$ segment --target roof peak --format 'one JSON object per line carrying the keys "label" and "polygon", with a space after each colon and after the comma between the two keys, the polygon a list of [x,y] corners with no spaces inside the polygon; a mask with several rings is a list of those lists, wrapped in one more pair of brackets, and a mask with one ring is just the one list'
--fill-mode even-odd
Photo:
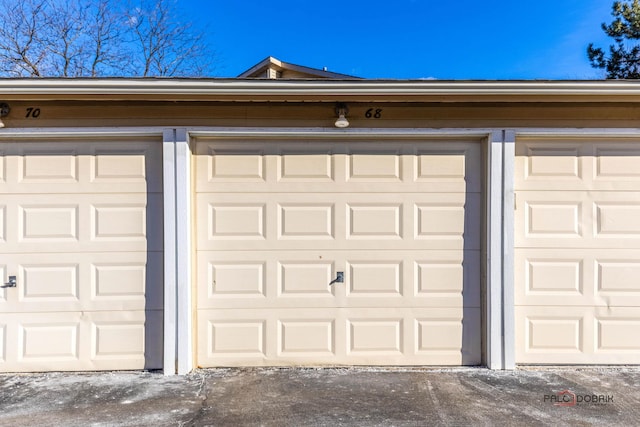
{"label": "roof peak", "polygon": [[272,56],[269,56],[237,76],[237,78],[280,79],[361,79],[359,77],[338,73],[328,71],[326,67],[319,69],[295,64],[282,61]]}

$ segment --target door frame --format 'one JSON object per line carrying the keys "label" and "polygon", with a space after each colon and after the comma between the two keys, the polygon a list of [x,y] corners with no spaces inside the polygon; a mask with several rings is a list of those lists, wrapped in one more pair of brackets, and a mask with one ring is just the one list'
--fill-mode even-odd
{"label": "door frame", "polygon": [[[231,127],[194,127],[176,130],[174,136],[181,149],[180,154],[188,158],[176,163],[175,177],[180,177],[180,190],[189,189],[190,193],[180,199],[187,204],[178,203],[186,218],[192,218],[192,204],[195,198],[195,188],[190,181],[192,177],[192,143],[199,137],[227,139],[232,138],[259,138],[263,140],[278,140],[296,138],[312,138],[318,140],[330,140],[341,139],[356,140],[382,138],[392,138],[403,142],[421,139],[443,139],[470,138],[477,139],[482,145],[482,175],[477,179],[483,179],[483,199],[485,208],[483,214],[481,263],[484,273],[481,281],[484,309],[482,315],[482,363],[492,369],[504,369],[509,367],[509,360],[504,351],[506,343],[504,323],[511,318],[504,315],[505,288],[513,289],[513,274],[508,274],[514,267],[505,265],[514,257],[512,247],[508,243],[513,233],[503,233],[509,222],[508,216],[514,214],[504,206],[513,206],[513,193],[511,184],[511,200],[505,192],[505,183],[512,182],[513,167],[504,167],[505,157],[514,152],[513,133],[504,130],[464,128],[430,129],[405,128],[385,129],[368,128],[362,129]],[[186,374],[196,366],[195,331],[193,325],[193,314],[178,310],[178,333],[177,337],[178,357],[178,374]],[[180,277],[188,283],[194,279],[190,271],[196,255],[187,249],[193,248],[191,239],[193,228],[190,233],[183,231],[177,251],[183,254],[178,267],[183,273]],[[190,287],[178,286],[177,307],[195,307],[195,283]],[[505,256],[505,250],[510,252],[511,256]]]}

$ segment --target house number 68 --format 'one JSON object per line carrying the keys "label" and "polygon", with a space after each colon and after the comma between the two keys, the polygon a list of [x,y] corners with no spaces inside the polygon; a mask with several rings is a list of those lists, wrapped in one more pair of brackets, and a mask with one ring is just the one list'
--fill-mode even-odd
{"label": "house number 68", "polygon": [[369,108],[365,113],[365,117],[368,118],[373,118],[377,119],[381,118],[383,109],[377,108],[379,109]]}

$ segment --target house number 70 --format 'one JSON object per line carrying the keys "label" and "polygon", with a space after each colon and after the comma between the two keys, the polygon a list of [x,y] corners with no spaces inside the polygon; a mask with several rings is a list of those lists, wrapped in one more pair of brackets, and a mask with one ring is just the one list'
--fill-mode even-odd
{"label": "house number 70", "polygon": [[27,108],[26,109],[26,113],[25,117],[28,118],[37,118],[39,117],[41,112],[40,108],[29,107]]}

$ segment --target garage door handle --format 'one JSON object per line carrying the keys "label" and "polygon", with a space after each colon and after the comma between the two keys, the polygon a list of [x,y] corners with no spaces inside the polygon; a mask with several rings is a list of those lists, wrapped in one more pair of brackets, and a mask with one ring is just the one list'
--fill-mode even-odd
{"label": "garage door handle", "polygon": [[335,283],[343,283],[344,281],[344,272],[337,272],[337,275],[335,279],[329,283],[330,286],[334,284]]}
{"label": "garage door handle", "polygon": [[16,276],[9,276],[9,281],[3,284],[2,288],[6,288],[15,287],[17,286],[17,283]]}

